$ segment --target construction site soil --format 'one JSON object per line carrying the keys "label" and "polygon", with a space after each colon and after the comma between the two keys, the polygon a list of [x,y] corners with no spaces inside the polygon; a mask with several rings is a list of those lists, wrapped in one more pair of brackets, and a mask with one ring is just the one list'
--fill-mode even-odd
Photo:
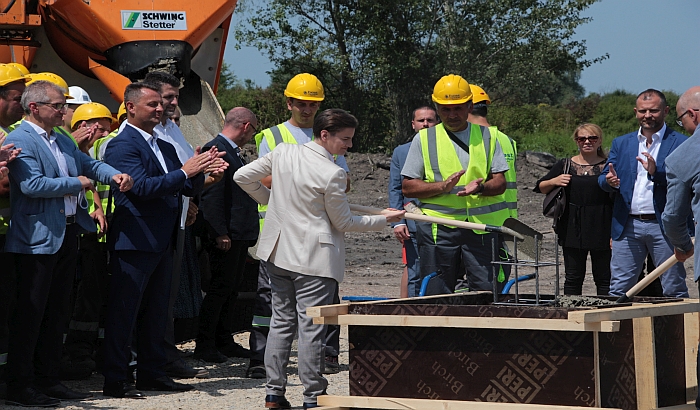
{"label": "construction site soil", "polygon": [[[94,399],[81,402],[62,402],[65,409],[112,409],[119,408],[142,409],[253,409],[264,408],[264,381],[245,378],[247,359],[230,359],[226,363],[214,365],[188,358],[187,363],[195,367],[208,369],[211,377],[204,379],[191,379],[181,381],[195,385],[195,391],[177,394],[149,392],[147,400],[108,399],[101,395],[102,375],[94,374],[89,380],[65,383],[73,388],[92,391],[95,395]],[[346,278],[340,285],[340,296],[366,296],[399,297],[399,286],[402,268],[400,243],[395,239],[392,229],[388,227],[380,232],[357,233],[353,232],[345,234],[346,254]],[[543,196],[532,191],[536,181],[547,172],[547,168],[539,164],[535,157],[530,163],[522,153],[517,161],[519,221],[544,234],[540,261],[555,262],[554,234],[551,228],[551,221],[541,214]],[[350,203],[376,207],[388,207],[387,192],[390,157],[382,154],[349,153],[347,157],[353,187],[348,196]],[[334,395],[348,395],[348,356],[347,329],[343,328],[341,334],[340,373],[327,376],[329,382],[328,393]],[[303,388],[297,376],[295,344],[293,349],[289,371],[290,375],[287,396],[295,409],[301,409]],[[549,266],[540,269],[539,290],[544,295],[553,295],[555,288],[555,267]],[[688,274],[687,284],[692,298],[698,298],[698,287],[692,280],[693,273],[692,259],[686,263]],[[520,283],[519,292],[525,294],[535,293],[536,281],[530,280]],[[589,272],[584,283],[584,295],[595,295],[595,288]],[[247,333],[237,334],[235,339],[247,347]],[[180,346],[182,350],[190,352],[195,348],[191,342]],[[532,273],[534,268],[520,269],[520,274]],[[560,275],[563,291],[563,264]]]}

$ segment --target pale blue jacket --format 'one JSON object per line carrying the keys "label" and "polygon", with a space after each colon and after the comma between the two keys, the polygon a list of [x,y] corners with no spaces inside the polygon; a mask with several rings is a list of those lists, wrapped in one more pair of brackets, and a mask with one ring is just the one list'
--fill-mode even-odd
{"label": "pale blue jacket", "polygon": [[[56,141],[66,160],[69,177],[61,177],[58,164],[42,137],[24,120],[8,137],[6,143],[13,143],[22,150],[16,159],[8,164],[10,180],[11,219],[6,238],[5,252],[28,254],[55,254],[62,245],[66,228],[66,217],[64,207],[64,195],[78,195],[82,189],[78,176],[84,176],[108,184],[112,181],[112,176],[121,173],[112,167],[81,152],[70,138],[58,133]],[[77,207],[76,220],[83,232],[87,231],[92,232],[96,231],[96,225],[89,215],[87,209],[79,203]]]}

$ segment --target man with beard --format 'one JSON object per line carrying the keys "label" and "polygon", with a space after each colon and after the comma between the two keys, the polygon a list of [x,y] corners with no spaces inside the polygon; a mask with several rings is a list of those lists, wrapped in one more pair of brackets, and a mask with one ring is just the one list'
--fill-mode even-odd
{"label": "man with beard", "polygon": [[81,152],[67,136],[57,133],[54,128],[62,124],[67,90],[47,81],[36,81],[26,88],[20,100],[28,117],[7,137],[9,142],[22,149],[21,154],[9,165],[10,171],[12,216],[4,251],[15,253],[16,267],[21,274],[17,283],[17,300],[10,326],[7,403],[24,406],[57,406],[61,400],[85,399],[92,394],[73,391],[59,382],[57,373],[62,350],[63,334],[68,320],[70,295],[78,257],[78,234],[96,231],[95,223],[88,213],[84,192],[93,188],[92,180],[115,184],[123,192],[130,190],[133,183],[131,177]]}
{"label": "man with beard", "polygon": [[[659,222],[665,206],[667,185],[665,162],[666,157],[688,138],[674,131],[663,122],[670,111],[664,94],[654,89],[648,89],[638,95],[634,109],[640,128],[636,131],[613,139],[607,165],[597,180],[603,190],[613,193],[615,197],[612,224],[612,248],[610,296],[621,296],[636,284],[647,254],[651,254],[654,262],[658,266],[673,255],[673,248],[665,235]],[[661,276],[664,296],[688,298],[688,290],[685,282],[686,272],[682,263],[677,263]]]}

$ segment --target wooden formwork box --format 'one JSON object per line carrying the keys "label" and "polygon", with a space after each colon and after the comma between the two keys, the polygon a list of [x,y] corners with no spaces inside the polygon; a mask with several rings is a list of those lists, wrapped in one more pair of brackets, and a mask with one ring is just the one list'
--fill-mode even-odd
{"label": "wooden formwork box", "polygon": [[318,403],[328,409],[434,409],[455,410],[478,409],[569,409],[585,407],[624,409],[695,409],[694,401],[697,396],[696,366],[699,331],[698,321],[699,301],[694,299],[636,298],[626,306],[590,308],[562,308],[528,305],[492,304],[492,294],[487,291],[452,295],[355,303],[309,308],[307,312],[319,324],[348,325],[350,368],[349,374],[350,396],[321,396]]}

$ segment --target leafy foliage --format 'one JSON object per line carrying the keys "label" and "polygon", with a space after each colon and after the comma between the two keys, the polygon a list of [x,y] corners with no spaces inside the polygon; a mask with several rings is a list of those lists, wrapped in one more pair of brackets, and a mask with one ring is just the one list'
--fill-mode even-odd
{"label": "leafy foliage", "polygon": [[486,89],[493,100],[513,105],[530,104],[556,104],[581,97],[583,92],[577,77],[582,69],[608,56],[585,60],[585,42],[572,40],[575,28],[589,20],[579,14],[596,0],[388,0],[378,2],[364,2],[341,0],[273,0],[259,3],[248,2],[236,12],[245,13],[251,27],[239,26],[236,31],[236,38],[263,51],[277,67],[273,74],[273,84],[283,84],[299,72],[314,73],[323,82],[327,96],[322,107],[341,107],[355,114],[361,122],[355,138],[356,149],[367,151],[382,146],[394,146],[410,134],[410,113],[413,108],[429,103],[433,85],[443,74],[456,73]]}

